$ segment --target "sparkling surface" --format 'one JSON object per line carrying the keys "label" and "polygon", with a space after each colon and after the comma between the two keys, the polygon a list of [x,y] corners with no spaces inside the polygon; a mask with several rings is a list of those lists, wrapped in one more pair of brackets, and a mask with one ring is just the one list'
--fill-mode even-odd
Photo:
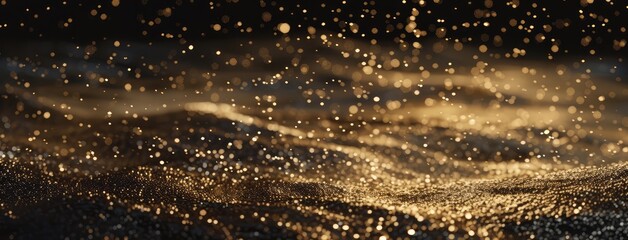
{"label": "sparkling surface", "polygon": [[[0,47],[0,238],[34,239],[215,238],[219,239],[282,238],[322,239],[487,238],[617,238],[628,235],[628,135],[624,132],[628,124],[626,73],[626,2],[587,0],[548,4],[515,1],[506,2],[402,1],[390,5],[371,2],[298,3],[225,1],[213,2],[177,1],[163,5],[115,0],[98,5],[63,2],[50,6],[0,1],[0,34],[8,36]],[[4,14],[20,10],[23,16]]]}

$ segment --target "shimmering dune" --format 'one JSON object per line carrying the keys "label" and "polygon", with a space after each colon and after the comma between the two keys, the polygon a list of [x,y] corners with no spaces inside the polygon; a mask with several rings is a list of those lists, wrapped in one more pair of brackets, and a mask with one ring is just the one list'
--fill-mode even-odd
{"label": "shimmering dune", "polygon": [[[2,99],[0,135],[0,233],[3,238],[91,237],[172,238],[403,238],[539,238],[578,237],[614,238],[628,235],[628,192],[627,135],[622,131],[628,124],[625,105],[628,89],[605,71],[586,71],[538,62],[462,60],[473,52],[442,52],[442,67],[453,61],[456,69],[427,67],[414,71],[397,69],[398,61],[384,58],[384,68],[367,67],[356,57],[345,57],[344,47],[386,56],[386,49],[348,40],[336,40],[335,44],[290,43],[292,47],[316,54],[293,57],[268,42],[256,58],[272,58],[272,63],[229,64],[225,66],[204,66],[199,59],[184,58],[176,65],[157,63],[140,78],[125,69],[138,64],[139,56],[168,56],[168,46],[132,49],[125,59],[106,60],[110,44],[104,42],[95,55],[86,60],[70,46],[40,44],[35,51],[65,50],[69,55],[41,61],[38,68],[25,67],[34,59],[4,58],[2,75],[25,79],[29,85],[6,84],[0,88]],[[220,47],[225,60],[245,54],[236,45]],[[211,49],[216,43],[196,44],[196,50]],[[16,54],[26,50],[15,47]]]}
{"label": "shimmering dune", "polygon": [[[44,238],[48,236],[121,235],[136,237],[160,237],[228,238],[261,236],[270,237],[322,237],[341,238],[357,235],[364,237],[423,237],[434,238],[478,236],[525,237],[533,235],[551,238],[568,235],[575,237],[593,236],[601,238],[626,235],[625,219],[628,196],[628,169],[626,164],[615,164],[600,168],[583,168],[561,171],[537,177],[521,177],[496,180],[460,180],[445,184],[424,184],[409,180],[394,183],[384,180],[378,185],[338,183],[332,184],[281,179],[228,179],[199,175],[168,167],[141,167],[129,168],[92,177],[49,176],[31,165],[14,162],[3,162],[1,167],[3,187],[1,193],[3,207],[11,207],[2,219],[2,232],[28,238]],[[128,226],[136,226],[135,231],[128,231]]]}

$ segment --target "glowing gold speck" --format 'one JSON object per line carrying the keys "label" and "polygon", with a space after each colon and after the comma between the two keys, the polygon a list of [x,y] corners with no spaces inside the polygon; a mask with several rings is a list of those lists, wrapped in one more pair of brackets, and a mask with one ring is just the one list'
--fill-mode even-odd
{"label": "glowing gold speck", "polygon": [[278,25],[278,29],[280,32],[285,34],[289,32],[291,28],[289,24],[287,23],[281,23]]}

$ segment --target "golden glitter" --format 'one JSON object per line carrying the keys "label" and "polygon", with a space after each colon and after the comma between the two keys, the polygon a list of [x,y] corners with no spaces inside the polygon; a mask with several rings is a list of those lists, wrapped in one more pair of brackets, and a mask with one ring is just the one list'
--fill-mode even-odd
{"label": "golden glitter", "polygon": [[288,23],[280,23],[277,27],[280,32],[285,34],[289,32],[290,32],[291,27],[290,26]]}
{"label": "golden glitter", "polygon": [[615,0],[537,1],[424,1],[245,1],[241,0],[89,2],[73,1],[0,1],[0,59],[2,63],[0,93],[0,235],[4,239],[402,239],[622,239],[627,233],[628,162],[626,66],[626,3]]}

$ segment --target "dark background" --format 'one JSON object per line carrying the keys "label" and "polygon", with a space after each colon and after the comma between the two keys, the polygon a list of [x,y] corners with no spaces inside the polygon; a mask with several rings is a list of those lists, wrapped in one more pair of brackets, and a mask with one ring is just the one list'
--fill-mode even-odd
{"label": "dark background", "polygon": [[[420,13],[417,17],[417,28],[427,32],[427,36],[418,39],[409,33],[403,36],[404,41],[411,42],[434,38],[436,29],[442,27],[448,29],[445,38],[473,45],[487,44],[493,52],[511,52],[513,48],[526,49],[530,57],[546,57],[552,45],[560,45],[560,53],[576,56],[588,56],[592,48],[597,52],[593,55],[617,56],[626,50],[613,48],[613,42],[626,38],[625,23],[628,19],[626,1],[609,2],[596,0],[590,5],[584,0],[515,1],[464,1],[442,0],[438,3],[428,0],[422,6],[417,0],[409,0],[405,4],[401,0],[387,1],[333,1],[256,1],[252,0],[204,1],[179,0],[175,1],[122,0],[115,8],[110,1],[20,1],[2,0],[0,7],[0,40],[6,44],[15,41],[42,39],[87,43],[105,40],[128,40],[148,42],[171,41],[182,43],[207,39],[248,38],[277,35],[277,23],[288,22],[291,26],[291,34],[305,32],[308,26],[315,26],[317,31],[342,32],[349,38],[377,39],[381,41],[399,41],[413,8],[417,8]],[[360,26],[358,33],[352,33],[347,25],[352,22]],[[581,39],[589,35],[593,41],[585,47],[581,43]],[[478,22],[480,26],[467,28],[459,27],[466,22],[471,23]],[[272,15],[271,21],[265,22],[261,17],[265,11]],[[535,35],[543,33],[547,40],[540,42],[535,41]],[[501,44],[494,44],[493,40],[498,34],[502,39]],[[223,28],[219,31],[212,30],[213,24],[220,24]],[[149,26],[148,22],[160,18],[161,23]],[[164,16],[163,11],[169,7],[172,15]],[[166,32],[175,36],[169,39],[162,37]],[[511,27],[510,19],[515,19],[518,24]],[[553,29],[547,32],[543,25],[550,25]],[[376,35],[371,32],[373,27],[380,29]],[[102,12],[108,16],[104,21],[100,17]],[[249,26],[253,32],[241,32]],[[98,11],[94,17],[90,12],[94,9]],[[485,22],[491,23],[489,27],[481,26]],[[72,18],[67,27],[62,25]],[[452,30],[452,26],[459,26],[457,31]],[[243,27],[235,26],[240,21]],[[373,10],[377,11],[375,15],[369,13]],[[523,42],[527,36],[529,43]],[[528,30],[532,24],[535,29]]]}

